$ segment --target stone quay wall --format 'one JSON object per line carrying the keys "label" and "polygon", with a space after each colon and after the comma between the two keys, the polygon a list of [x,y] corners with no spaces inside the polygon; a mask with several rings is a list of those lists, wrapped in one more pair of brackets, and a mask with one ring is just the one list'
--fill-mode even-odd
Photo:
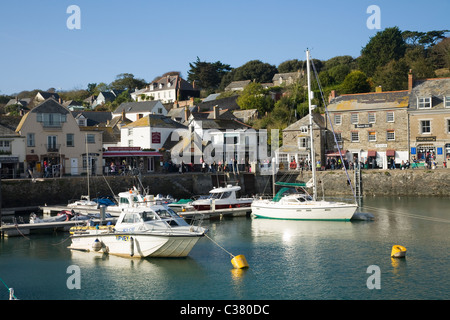
{"label": "stone quay wall", "polygon": [[[136,178],[127,176],[90,177],[89,192],[91,198],[102,196],[112,196],[129,189],[134,186],[148,189],[149,193],[154,195],[161,194],[165,195],[169,194],[176,198],[190,198],[197,195],[206,195],[213,187],[228,184],[238,184],[242,187],[241,196],[249,196],[259,194],[272,194],[272,176],[249,173],[242,173],[238,175],[227,174],[191,173],[175,174],[154,174],[141,177],[142,185]],[[450,169],[439,169],[433,170],[421,169],[407,170],[362,170],[362,196],[434,196],[445,197],[450,195]],[[33,182],[31,179],[1,180],[1,188],[2,208],[7,208],[48,205],[60,205],[67,204],[69,200],[80,199],[82,195],[88,195],[87,177],[68,177],[70,178],[39,179]],[[319,198],[324,193],[326,197],[352,197],[352,191],[344,171],[317,171],[318,185],[317,189]],[[302,181],[308,181],[311,177],[311,171],[278,173],[276,180],[289,182]],[[353,184],[354,180],[354,172],[349,170],[348,174]]]}

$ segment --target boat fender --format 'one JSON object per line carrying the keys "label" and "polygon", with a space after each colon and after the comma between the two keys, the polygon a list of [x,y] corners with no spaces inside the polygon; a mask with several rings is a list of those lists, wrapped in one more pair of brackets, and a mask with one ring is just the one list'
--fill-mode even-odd
{"label": "boat fender", "polygon": [[103,247],[103,243],[102,242],[97,239],[99,238],[97,238],[92,245],[92,249],[97,252],[98,251]]}
{"label": "boat fender", "polygon": [[133,257],[134,255],[134,240],[132,236],[130,239],[131,243],[130,244],[130,251],[131,249],[130,256]]}

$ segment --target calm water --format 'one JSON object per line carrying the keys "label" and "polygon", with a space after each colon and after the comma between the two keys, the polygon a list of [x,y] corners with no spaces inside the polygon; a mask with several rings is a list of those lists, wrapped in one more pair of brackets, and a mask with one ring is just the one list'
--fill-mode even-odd
{"label": "calm water", "polygon": [[[137,260],[79,252],[72,252],[66,248],[70,243],[67,232],[51,235],[31,235],[29,240],[21,237],[0,239],[0,277],[9,287],[13,287],[18,298],[23,300],[40,299],[125,299],[242,300],[269,299],[273,300],[322,299],[365,299],[369,300],[388,299],[450,299],[450,235],[450,219],[449,200],[438,198],[370,198],[364,200],[364,212],[371,212],[377,217],[375,221],[342,222],[286,221],[247,218],[243,217],[229,218],[219,221],[205,221],[204,225],[210,228],[209,236],[233,255],[244,254],[251,268],[244,270],[233,269],[228,254],[207,238],[202,238],[187,259],[153,259]],[[72,265],[80,266],[82,288],[69,290],[66,283],[69,276],[66,269]],[[371,264],[380,267],[380,289],[367,289],[367,279],[373,274],[366,271]],[[404,245],[408,250],[406,259],[390,259],[391,247],[396,244]],[[6,287],[0,282],[0,300],[9,298]]]}

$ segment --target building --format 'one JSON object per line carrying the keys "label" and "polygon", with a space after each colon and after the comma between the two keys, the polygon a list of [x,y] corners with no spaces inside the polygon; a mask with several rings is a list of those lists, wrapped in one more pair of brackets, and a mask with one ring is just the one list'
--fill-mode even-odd
{"label": "building", "polygon": [[112,90],[108,91],[100,92],[99,94],[92,103],[92,108],[94,108],[99,105],[102,105],[108,102],[113,102],[119,95],[125,91],[126,90]]}
{"label": "building", "polygon": [[[278,164],[280,169],[300,169],[301,166],[308,168],[311,162],[310,139],[310,133],[309,114],[282,130],[282,145],[279,149],[275,151],[276,161]],[[333,141],[329,131],[327,129],[325,119],[319,114],[313,112],[313,126],[315,159],[316,165],[318,160],[320,163],[320,167],[324,166],[327,159],[325,158],[326,151],[330,150]]]}
{"label": "building", "polygon": [[165,117],[168,113],[166,107],[158,100],[154,100],[150,101],[130,102],[122,103],[112,114],[113,117],[120,116],[124,113],[128,119],[132,121],[136,121],[150,114],[164,115]]}
{"label": "building", "polygon": [[298,72],[282,73],[278,73],[273,76],[272,81],[274,85],[278,86],[282,86],[282,85],[286,86],[298,83],[303,74],[299,70]]}
{"label": "building", "polygon": [[[348,94],[335,97],[335,92],[332,91],[330,103],[328,107],[331,123],[328,127],[334,130],[340,149],[344,151],[347,160],[352,162],[356,161],[368,163],[369,167],[387,169],[389,163],[393,160],[398,167],[409,159],[408,111],[410,97],[408,90],[400,91],[383,92],[378,87],[377,92],[356,94]],[[329,154],[334,154],[338,149],[328,150]]]}
{"label": "building", "polygon": [[228,86],[225,87],[225,91],[243,91],[247,85],[251,83],[251,80],[245,80],[241,81],[235,81],[231,82]]}
{"label": "building", "polygon": [[25,136],[15,132],[15,129],[20,120],[20,117],[2,116],[0,118],[0,173],[2,179],[9,178],[19,178],[25,175],[26,168],[24,168],[25,154]]}
{"label": "building", "polygon": [[438,78],[433,79],[418,80],[414,81],[410,78],[410,88],[411,92],[409,102],[410,151],[412,159],[416,159],[423,162],[435,160],[439,166],[450,160],[450,78]]}
{"label": "building", "polygon": [[51,97],[38,105],[28,113],[24,115],[15,131],[22,136],[26,137],[25,158],[26,165],[30,167],[33,171],[35,176],[60,176],[66,174],[74,175],[87,174],[100,174],[102,165],[102,132],[94,130],[88,127],[80,127],[70,111]]}
{"label": "building", "polygon": [[137,90],[130,95],[134,101],[158,100],[164,103],[173,103],[176,101],[188,100],[192,97],[200,97],[200,90],[196,87],[195,82],[192,85],[178,75],[166,75],[151,83],[146,88],[139,90]]}
{"label": "building", "polygon": [[112,161],[119,165],[124,162],[134,168],[140,168],[142,173],[154,172],[161,157],[160,150],[171,136],[172,132],[177,129],[186,130],[186,127],[166,116],[153,114],[149,114],[137,120],[121,127],[121,146],[117,147],[109,148],[103,155],[107,163]]}

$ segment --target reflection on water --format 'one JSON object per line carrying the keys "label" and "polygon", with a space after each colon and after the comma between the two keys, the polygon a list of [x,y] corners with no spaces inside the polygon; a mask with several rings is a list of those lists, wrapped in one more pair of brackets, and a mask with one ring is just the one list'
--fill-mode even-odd
{"label": "reflection on water", "polygon": [[[375,221],[338,222],[326,221],[293,221],[247,218],[243,217],[204,222],[204,226],[210,229],[209,237],[233,255],[244,255],[250,267],[246,269],[233,269],[230,255],[206,237],[200,240],[186,259],[133,259],[68,250],[67,234],[30,236],[31,241],[21,237],[0,239],[0,277],[13,289],[19,299],[206,299],[290,299],[449,299],[450,276],[448,272],[450,241],[449,235],[450,217],[447,199],[433,198],[368,198],[363,201],[363,212],[374,213]],[[381,290],[369,290],[366,285],[369,275],[366,270],[373,265],[379,266],[381,273]],[[67,268],[72,265],[80,266],[81,289],[68,289],[66,283],[68,277]],[[389,256],[393,245],[403,245],[408,249],[406,259],[394,259]],[[1,288],[0,299],[7,299],[7,292]]]}

